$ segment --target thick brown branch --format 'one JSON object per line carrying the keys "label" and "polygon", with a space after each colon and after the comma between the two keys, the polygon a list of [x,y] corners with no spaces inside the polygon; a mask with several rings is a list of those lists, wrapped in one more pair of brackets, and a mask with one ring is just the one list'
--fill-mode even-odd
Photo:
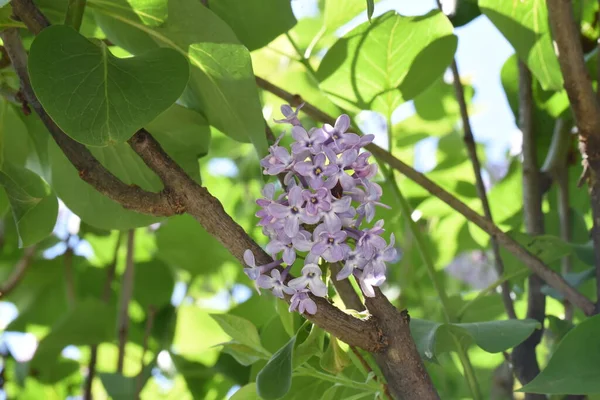
{"label": "thick brown branch", "polygon": [[[134,185],[128,185],[119,180],[94,158],[90,151],[83,145],[68,137],[56,124],[45,111],[35,95],[30,82],[27,67],[27,56],[16,29],[11,28],[2,32],[1,36],[14,68],[21,82],[21,89],[27,101],[38,115],[56,142],[63,152],[78,171],[81,178],[100,192],[126,208],[147,214],[158,216],[169,216],[175,214],[176,207],[173,206],[168,192],[154,193],[145,191]],[[17,5],[26,2],[14,1],[13,8]],[[24,18],[22,14],[17,15]],[[20,9],[20,5],[15,8]]]}
{"label": "thick brown branch", "polygon": [[[580,150],[583,157],[584,175],[587,179],[590,195],[593,220],[592,235],[594,247],[597,281],[600,282],[600,106],[598,102],[585,66],[583,52],[579,38],[579,30],[574,18],[571,0],[547,0],[550,23],[559,54],[558,58],[565,83],[564,85],[570,101],[580,135]],[[600,312],[600,294],[596,306],[596,312]]]}
{"label": "thick brown branch", "polygon": [[366,309],[360,298],[358,294],[352,285],[349,279],[337,280],[336,275],[341,271],[342,267],[340,263],[330,263],[331,276],[331,280],[339,295],[346,308],[353,309],[360,312],[365,311]]}
{"label": "thick brown branch", "polygon": [[7,295],[16,287],[23,277],[25,273],[31,264],[34,255],[36,250],[36,245],[26,248],[21,259],[17,263],[13,271],[9,277],[0,287],[0,299]]}
{"label": "thick brown branch", "polygon": [[[272,262],[272,258],[245,232],[243,228],[226,213],[218,199],[211,195],[206,188],[200,186],[187,175],[164,151],[159,144],[148,132],[141,130],[129,140],[129,144],[144,161],[161,179],[167,187],[177,191],[178,198],[187,213],[193,216],[204,228],[207,232],[217,239],[242,263],[245,249],[250,249],[254,254],[258,265]],[[319,311],[314,315],[304,315],[308,319],[348,344],[360,347],[371,352],[381,351],[386,344],[386,339],[372,320],[359,320],[341,311],[322,298],[314,297]]]}
{"label": "thick brown branch", "polygon": [[[526,65],[520,61],[519,66],[519,123],[523,138],[522,152],[523,156],[523,195],[524,215],[526,231],[532,235],[539,235],[544,233],[544,216],[542,210],[541,176],[537,161],[537,152],[533,116],[533,106],[532,79],[531,74]],[[523,385],[530,382],[540,371],[536,355],[536,348],[541,339],[543,330],[536,330],[523,342],[514,348],[512,358],[515,374]],[[541,291],[543,283],[538,275],[533,274],[528,279],[528,295],[527,318],[535,319],[543,325],[545,317],[545,306],[546,300],[545,296]],[[545,399],[545,395],[526,393],[526,399]]]}
{"label": "thick brown branch", "polygon": [[[493,219],[481,173],[481,165],[477,153],[476,146],[470,122],[463,86],[461,82],[456,60],[453,60],[451,66],[453,77],[453,83],[457,100],[458,101],[464,132],[464,140],[466,148],[474,170],[477,192],[482,204],[484,215],[489,221],[493,222]],[[504,307],[507,314],[510,318],[516,318],[514,307],[510,294],[510,285],[508,281],[501,283],[501,291]],[[500,247],[497,240],[491,236],[491,243],[494,256],[494,264],[498,276],[503,276],[504,272],[504,266],[500,252]]]}
{"label": "thick brown branch", "polygon": [[[546,283],[558,291],[588,315],[594,313],[594,304],[574,288],[558,274],[545,265],[541,260],[529,252],[517,242],[501,230],[495,224],[479,214],[457,198],[416,170],[395,157],[389,152],[374,144],[370,144],[366,148],[378,159],[386,163],[392,168],[398,171],[433,195],[441,200],[498,241],[504,248],[522,261],[535,273],[541,276]],[[257,82],[260,87],[272,93],[293,105],[297,105],[303,102],[301,97],[290,93],[262,79],[257,77]],[[305,102],[305,106],[301,109],[317,121],[331,124],[335,123],[335,119],[309,103]]]}

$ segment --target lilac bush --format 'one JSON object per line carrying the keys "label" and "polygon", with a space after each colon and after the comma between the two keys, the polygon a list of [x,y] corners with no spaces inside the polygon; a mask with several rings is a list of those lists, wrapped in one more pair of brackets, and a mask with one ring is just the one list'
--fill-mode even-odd
{"label": "lilac bush", "polygon": [[[307,131],[298,120],[299,107],[294,111],[289,105],[282,105],[281,110],[285,118],[274,122],[291,124],[293,141],[290,151],[279,144],[283,135],[269,148],[269,154],[260,161],[265,174],[280,176],[282,193],[278,194],[275,184],[266,184],[262,192],[264,197],[256,201],[261,208],[256,215],[264,234],[270,238],[265,250],[273,257],[273,263],[257,266],[252,251],[246,250],[244,257],[247,267],[243,270],[256,284],[257,289],[270,289],[276,297],[291,296],[290,311],[296,310],[302,313],[315,314],[318,308],[309,294],[319,297],[327,296],[327,286],[323,279],[321,266],[327,263],[339,263],[343,267],[334,279],[340,280],[355,276],[365,296],[374,297],[374,286],[379,286],[385,281],[386,263],[395,261],[398,257],[393,233],[388,244],[382,236],[384,221],[380,220],[370,227],[364,226],[374,219],[376,206],[388,207],[380,202],[382,188],[372,180],[377,173],[377,165],[369,162],[371,154],[360,150],[374,139],[373,135],[360,136],[349,132],[350,118],[342,114],[332,126],[328,124]],[[304,264],[299,277],[286,281],[290,270],[297,258],[301,258]],[[284,265],[282,272],[276,268]]]}

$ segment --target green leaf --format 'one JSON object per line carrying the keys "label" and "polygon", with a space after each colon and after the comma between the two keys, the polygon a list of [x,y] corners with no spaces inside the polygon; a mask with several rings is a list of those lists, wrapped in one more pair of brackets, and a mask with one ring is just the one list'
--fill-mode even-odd
{"label": "green leaf", "polygon": [[208,275],[220,269],[224,262],[233,260],[232,256],[226,251],[222,244],[204,230],[194,218],[188,215],[184,215],[170,218],[157,232],[158,257],[175,268],[180,268],[195,274]]}
{"label": "green leaf", "polygon": [[226,314],[211,314],[211,317],[216,321],[226,334],[228,334],[234,340],[239,343],[264,354],[270,354],[262,347],[257,329],[251,322],[243,318]]}
{"label": "green leaf", "polygon": [[600,334],[600,315],[596,315],[582,322],[567,333],[559,344],[544,370],[519,391],[530,393],[557,394],[591,394],[600,393],[600,380],[597,379],[600,374],[600,343],[597,339]]}
{"label": "green leaf", "polygon": [[534,330],[539,328],[539,322],[530,319],[522,320],[510,320],[468,323],[457,323],[449,324],[412,318],[410,324],[411,332],[420,353],[424,358],[432,361],[436,360],[437,356],[445,352],[456,351],[456,344],[452,336],[458,340],[461,346],[466,347],[473,343],[488,353],[496,353],[504,351],[517,345],[527,338]]}
{"label": "green leaf", "polygon": [[288,343],[274,354],[262,370],[258,374],[256,378],[256,386],[258,395],[265,400],[276,399],[283,397],[290,390],[292,379],[292,354],[296,338],[295,336],[290,339]]}
{"label": "green leaf", "polygon": [[453,28],[449,20],[439,11],[433,11],[424,16],[414,17],[403,17],[392,11],[359,26],[337,41],[327,53],[319,67],[317,77],[323,90],[342,107],[357,111],[367,109],[380,112],[388,117],[403,102],[413,98],[424,90],[442,75],[452,60],[457,44],[457,38],[452,34]]}
{"label": "green leaf", "polygon": [[136,397],[136,393],[138,393],[138,383],[142,383],[139,389],[141,391],[145,384],[152,375],[152,370],[155,366],[154,361],[144,366],[140,382],[138,376],[128,377],[115,373],[106,373],[100,372],[98,375],[108,395],[114,400],[128,400]]}
{"label": "green leaf", "polygon": [[323,352],[323,347],[325,335],[325,331],[317,326],[312,324],[312,328],[306,340],[299,344],[294,351],[294,357],[293,361],[294,367],[300,366],[314,356],[321,356]]}
{"label": "green leaf", "polygon": [[516,231],[511,231],[507,233],[515,240],[525,247],[526,249],[545,263],[549,263],[558,260],[572,252],[572,247],[561,239],[555,236],[549,235],[540,235],[533,237],[524,233]]}
{"label": "green leaf", "polygon": [[454,9],[446,13],[452,23],[455,27],[459,27],[465,25],[480,15],[482,14],[478,6],[478,0],[462,0],[446,1],[448,0],[442,2],[445,11],[446,2],[450,5],[454,5]]}
{"label": "green leaf", "polygon": [[539,0],[525,1],[479,0],[479,7],[482,13],[488,17],[512,45],[521,60],[527,64],[533,74],[540,82],[542,87],[547,90],[562,90],[563,80],[557,57],[554,51],[548,19],[548,13],[546,2]]}
{"label": "green leaf", "polygon": [[294,322],[296,313],[288,311],[287,303],[280,301],[276,301],[275,306],[276,310],[279,315],[282,324],[285,330],[290,337],[294,336],[295,332]]}
{"label": "green leaf", "polygon": [[175,282],[173,273],[169,267],[163,262],[159,260],[154,260],[137,264],[135,268],[134,288],[133,297],[146,311],[151,305],[156,311],[169,303],[172,295]]}
{"label": "green leaf", "polygon": [[230,399],[231,400],[261,400],[257,392],[256,383],[252,382],[244,386],[234,393]]}
{"label": "green leaf", "polygon": [[[165,0],[92,0],[87,3],[89,7],[93,8],[99,24],[112,42],[137,55],[156,47],[169,47],[179,52],[187,58],[191,66],[189,83],[182,99],[184,104],[203,113],[211,124],[224,133],[238,141],[246,142],[251,141],[261,156],[267,152],[267,144],[264,132],[264,123],[249,52],[238,40],[232,29],[199,1],[193,0],[168,0],[168,14],[145,12],[154,8],[161,10]],[[151,27],[147,20],[152,20]],[[139,15],[145,16],[143,21]]]}
{"label": "green leaf", "polygon": [[[595,268],[592,267],[580,272],[572,272],[564,274],[563,277],[572,287],[577,288],[581,286],[585,282],[595,277]],[[561,301],[564,299],[564,295],[559,292],[555,289],[545,284],[540,291],[545,294],[554,298]]]}
{"label": "green leaf", "polygon": [[29,142],[27,128],[17,113],[16,109],[4,99],[0,99],[0,169],[4,161],[10,162],[19,166],[25,166],[31,146]]}
{"label": "green leaf", "polygon": [[223,347],[222,352],[230,355],[240,364],[244,366],[248,366],[253,364],[257,361],[263,359],[267,359],[270,357],[264,352],[260,352],[252,348],[237,342],[229,342],[227,343],[223,343]]}
{"label": "green leaf", "polygon": [[366,0],[367,2],[367,13],[368,19],[370,22],[374,12],[374,0]]}
{"label": "green leaf", "polygon": [[238,38],[250,51],[258,49],[265,46],[277,37],[293,28],[296,22],[291,6],[291,2],[278,0],[258,0],[250,1],[228,0],[211,0],[209,3],[209,8],[230,26]]}
{"label": "green leaf", "polygon": [[8,163],[4,163],[0,175],[0,184],[4,189],[8,197],[19,236],[19,247],[26,247],[38,242],[50,235],[55,225],[58,212],[58,200],[47,183],[35,173],[27,169]]}
{"label": "green leaf", "polygon": [[70,27],[55,25],[43,30],[32,43],[28,65],[32,87],[45,109],[52,118],[69,136],[82,143],[94,146],[103,146],[127,141],[137,130],[143,127],[172,105],[182,93],[188,81],[189,68],[185,59],[173,49],[154,49],[136,57],[120,59],[112,55],[104,43],[93,43]]}
{"label": "green leaf", "polygon": [[115,316],[114,311],[109,308],[109,306],[99,300],[92,298],[87,298],[77,303],[75,307],[70,311],[54,326],[49,334],[41,340],[34,356],[31,362],[32,366],[39,369],[46,368],[50,368],[64,347],[68,345],[87,345],[98,344],[105,341],[109,341],[113,338],[115,330],[114,325]]}
{"label": "green leaf", "polygon": [[[324,8],[323,12],[324,16],[324,27],[327,32],[333,32],[337,30],[365,11],[365,0],[325,0]],[[375,0],[376,2],[380,0]]]}
{"label": "green leaf", "polygon": [[330,336],[329,346],[323,355],[320,361],[320,364],[323,369],[324,370],[331,373],[335,375],[339,373],[344,370],[344,368],[351,364],[351,359],[346,353],[339,345],[336,338],[334,336]]}

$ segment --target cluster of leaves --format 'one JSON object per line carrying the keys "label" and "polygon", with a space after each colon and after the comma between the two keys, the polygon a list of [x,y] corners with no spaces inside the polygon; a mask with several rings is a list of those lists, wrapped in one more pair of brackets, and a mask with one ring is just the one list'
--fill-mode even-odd
{"label": "cluster of leaves", "polygon": [[[270,124],[282,100],[257,88],[255,74],[303,98],[331,115],[349,114],[355,121],[363,109],[379,113],[387,122],[391,153],[407,162],[414,162],[414,144],[426,138],[437,138],[436,163],[429,176],[476,210],[481,208],[458,125],[460,114],[452,86],[442,78],[458,47],[453,30],[484,13],[513,46],[517,55],[507,60],[500,77],[509,103],[518,119],[517,57],[526,63],[534,76],[535,120],[540,161],[547,155],[556,118],[571,118],[543,1],[460,0],[448,16],[436,10],[417,17],[404,17],[392,11],[376,16],[377,0],[319,0],[317,16],[295,19],[289,0],[208,0],[208,7],[198,0],[87,0],[80,31],[63,25],[70,0],[35,0],[36,5],[54,24],[35,37],[13,18],[10,3],[0,8],[0,29],[18,27],[29,52],[29,71],[33,88],[45,110],[68,136],[87,146],[100,163],[123,182],[154,192],[163,189],[160,180],[125,143],[140,127],[148,130],[183,169],[220,199],[228,213],[259,243],[267,244],[254,216],[263,178],[257,157],[268,153],[264,116],[277,134],[285,127]],[[64,398],[82,393],[92,346],[98,346],[93,396],[129,399],[141,391],[141,397],[221,399],[239,387],[233,398],[340,399],[385,396],[381,373],[368,352],[349,348],[269,295],[250,294],[254,284],[243,274],[241,265],[189,215],[163,219],[128,211],[84,182],[38,118],[12,96],[19,88],[13,69],[0,68],[0,261],[0,282],[8,282],[16,264],[33,251],[31,264],[17,286],[1,298],[17,307],[18,315],[3,330],[33,336],[38,344],[33,358],[21,358],[6,334],[0,347],[6,391],[11,398]],[[390,300],[410,309],[412,335],[442,398],[468,397],[470,392],[453,353],[469,347],[476,378],[485,397],[500,389],[492,376],[503,361],[502,352],[516,346],[540,326],[533,320],[507,320],[495,287],[508,281],[516,294],[515,306],[521,316],[527,301],[523,291],[527,268],[504,251],[505,275],[475,283],[464,276],[490,272],[488,237],[414,183],[403,178],[399,183],[412,208],[424,216],[418,221],[441,282],[449,293],[454,323],[442,323],[440,304],[403,214],[382,208],[377,211],[404,250],[403,261],[389,269],[384,289]],[[523,233],[520,160],[511,158],[507,174],[495,180],[488,196],[496,222],[557,271],[562,257],[571,256],[573,268],[565,277],[588,296],[593,295],[593,253],[587,232],[591,222],[587,193],[575,189],[581,170],[577,163],[569,167],[571,228],[570,243],[562,242],[555,186],[546,194],[545,235],[533,239]],[[525,390],[551,394],[600,392],[597,379],[600,351],[590,340],[600,331],[599,318],[564,320],[561,295],[545,287],[548,298],[545,369]],[[128,255],[133,257],[135,271],[123,375],[115,372],[118,350],[117,315],[121,279],[104,284],[113,266],[121,277]],[[582,38],[596,38],[597,1],[579,0]],[[381,202],[399,209],[394,183],[377,174],[383,193]],[[392,114],[400,104],[412,100],[416,114],[392,126]],[[78,230],[63,225],[74,218],[58,205],[62,203],[82,220]],[[339,38],[339,30],[359,15],[363,22]],[[344,308],[328,279],[327,292],[336,305]],[[121,236],[134,231],[135,246],[126,246]],[[598,57],[590,52],[588,66],[594,77]],[[75,345],[80,353],[73,359],[62,349]],[[301,113],[302,124],[309,128],[318,122]],[[290,269],[299,276],[303,263],[293,260]],[[466,85],[468,102],[474,92]]]}

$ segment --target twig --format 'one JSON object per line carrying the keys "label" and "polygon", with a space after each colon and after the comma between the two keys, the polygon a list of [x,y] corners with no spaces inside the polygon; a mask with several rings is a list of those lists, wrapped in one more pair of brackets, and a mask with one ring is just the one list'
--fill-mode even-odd
{"label": "twig", "polygon": [[[589,77],[586,70],[583,53],[580,41],[579,28],[575,22],[571,2],[566,0],[548,0],[547,4],[550,23],[557,48],[558,58],[564,80],[564,85],[567,92],[580,135],[580,149],[583,159],[584,173],[581,177],[587,181],[590,193],[593,225],[592,230],[592,236],[594,248],[597,282],[600,282],[600,140],[600,108]],[[595,313],[600,311],[600,296],[598,296]]]}
{"label": "twig", "polygon": [[123,366],[129,326],[129,316],[128,311],[129,307],[129,303],[133,293],[134,277],[134,250],[135,230],[131,228],[128,232],[127,242],[126,265],[121,284],[121,292],[118,317],[118,340],[119,338],[118,348],[117,373],[123,373]]}
{"label": "twig", "polygon": [[23,254],[21,258],[17,263],[12,273],[9,277],[0,287],[0,299],[8,295],[18,284],[24,276],[32,261],[36,251],[37,247],[34,245],[25,249]]}
{"label": "twig", "polygon": [[147,312],[147,316],[145,329],[143,341],[143,350],[141,360],[141,364],[140,371],[136,378],[136,389],[134,399],[139,399],[140,395],[143,385],[143,378],[145,366],[144,359],[148,349],[148,344],[152,329],[156,312],[155,306],[149,305]]}
{"label": "twig", "polygon": [[74,308],[76,302],[76,298],[75,281],[73,271],[73,249],[68,245],[69,239],[67,239],[67,249],[63,255],[64,268],[65,274],[65,282],[67,302],[70,309]]}
{"label": "twig", "polygon": [[[519,123],[523,138],[522,150],[523,154],[523,195],[524,215],[526,231],[532,235],[540,235],[544,233],[544,224],[542,208],[542,197],[540,173],[537,162],[535,132],[533,124],[533,109],[532,76],[526,65],[519,60]],[[540,371],[536,355],[536,347],[541,340],[543,329],[534,331],[526,340],[514,348],[512,355],[513,366],[517,377],[523,385],[530,382]],[[545,315],[545,306],[546,300],[545,296],[541,291],[543,283],[539,276],[533,274],[528,277],[528,296],[527,317],[538,321],[543,326]],[[545,395],[526,393],[525,398],[529,400],[538,399],[546,399]]]}
{"label": "twig", "polygon": [[[474,170],[477,192],[482,204],[484,215],[491,223],[493,219],[481,173],[481,165],[477,153],[476,146],[470,122],[463,86],[461,82],[456,60],[453,60],[451,66],[453,77],[453,83],[456,96],[459,106],[464,132],[464,140],[466,148]],[[516,317],[513,302],[510,296],[510,285],[508,281],[501,284],[501,294],[505,310],[509,318],[515,319]],[[492,236],[490,239],[494,256],[494,266],[499,277],[503,276],[504,272],[504,266],[500,252],[500,247],[497,240]]]}
{"label": "twig", "polygon": [[336,275],[341,271],[342,267],[339,262],[330,264],[331,276],[331,280],[335,288],[343,302],[346,307],[361,312],[367,310],[356,291],[348,279],[337,280]]}
{"label": "twig", "polygon": [[[110,300],[111,286],[114,279],[118,258],[118,253],[121,245],[122,233],[119,231],[112,261],[107,268],[106,275],[106,279],[104,283],[102,295],[102,301],[107,304]],[[88,366],[88,372],[85,383],[84,390],[84,400],[92,400],[92,388],[93,380],[95,376],[97,360],[98,345],[91,345],[90,350],[91,354]]]}
{"label": "twig", "polygon": [[[389,152],[374,144],[370,144],[366,147],[376,158],[386,163],[392,168],[398,171],[433,195],[441,200],[498,241],[504,248],[523,262],[528,268],[542,277],[547,284],[557,290],[588,315],[594,313],[594,304],[574,288],[561,276],[552,270],[539,259],[528,251],[520,244],[505,233],[493,223],[473,210],[457,198],[416,170],[395,157]],[[292,94],[280,88],[261,78],[256,77],[258,86],[272,93],[293,105],[297,105],[304,102],[305,106],[301,109],[316,120],[324,123],[335,124],[335,119],[309,103],[305,102],[300,96]]]}
{"label": "twig", "polygon": [[[375,374],[373,370],[356,347],[349,345],[350,349],[357,358],[361,364],[367,374],[373,373],[373,380],[380,383],[379,377]],[[381,382],[384,394],[384,396],[391,400],[393,400],[389,392],[389,388],[387,384],[383,382]]]}

